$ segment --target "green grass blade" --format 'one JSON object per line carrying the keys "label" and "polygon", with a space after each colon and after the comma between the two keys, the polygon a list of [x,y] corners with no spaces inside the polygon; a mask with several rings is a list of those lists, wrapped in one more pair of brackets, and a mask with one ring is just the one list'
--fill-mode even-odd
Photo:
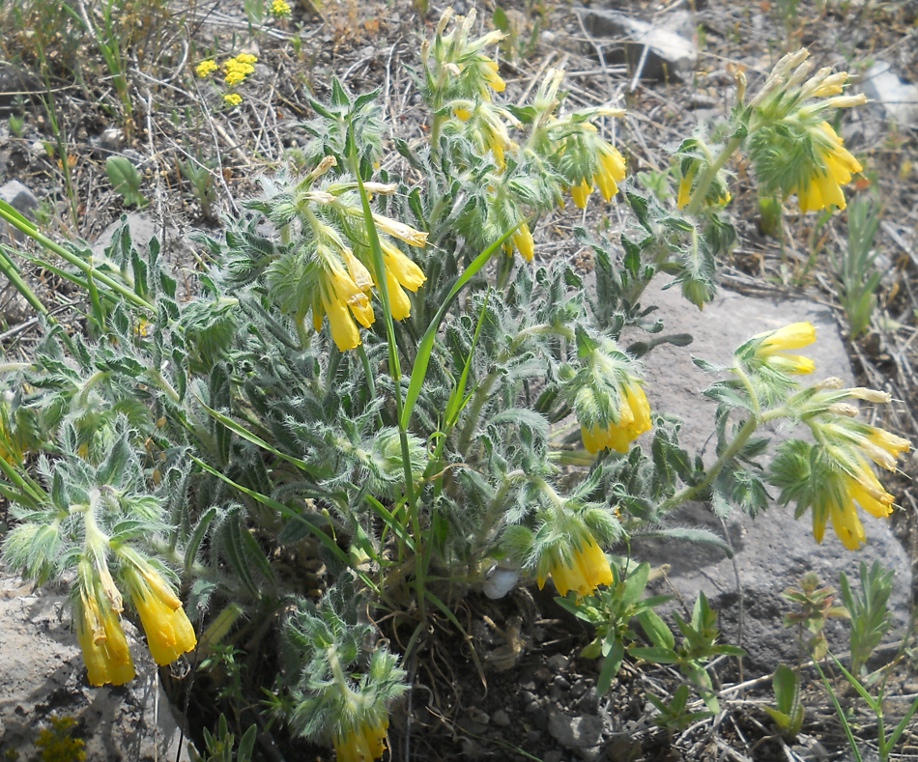
{"label": "green grass blade", "polygon": [[267,442],[251,432],[231,418],[207,406],[199,397],[198,402],[207,413],[228,429],[247,441],[261,448],[316,478],[326,478],[331,475],[325,470],[317,467],[303,460],[282,452],[273,447]]}
{"label": "green grass blade", "polygon": [[419,345],[400,422],[400,426],[407,429],[410,423],[414,407],[419,396],[426,374],[439,326],[456,297],[474,276],[485,266],[492,256],[516,231],[517,226],[508,231],[490,246],[479,254],[456,281],[425,333]]}

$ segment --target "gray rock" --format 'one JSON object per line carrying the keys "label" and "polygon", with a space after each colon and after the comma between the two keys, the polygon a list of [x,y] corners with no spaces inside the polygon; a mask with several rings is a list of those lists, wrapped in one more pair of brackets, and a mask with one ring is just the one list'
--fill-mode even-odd
{"label": "gray rock", "polygon": [[590,748],[596,746],[600,743],[604,724],[602,718],[594,715],[571,715],[551,708],[548,718],[548,732],[562,747],[570,749]]}
{"label": "gray rock", "polygon": [[510,717],[506,711],[502,709],[497,709],[491,716],[491,720],[493,724],[499,727],[509,727],[511,723]]}
{"label": "gray rock", "polygon": [[38,207],[39,202],[30,189],[18,180],[9,180],[0,187],[0,200],[4,201],[13,207],[23,215],[28,216]]}
{"label": "gray rock", "polygon": [[546,662],[549,667],[557,673],[564,671],[568,668],[569,660],[568,656],[563,654],[555,654],[548,658]]}
{"label": "gray rock", "polygon": [[[19,111],[23,108],[23,94],[33,92],[42,92],[43,84],[40,79],[33,74],[9,62],[0,62],[0,116],[6,117]],[[24,104],[28,104],[27,99]]]}
{"label": "gray rock", "polygon": [[[38,759],[41,755],[35,744],[41,729],[48,727],[51,717],[73,717],[77,722],[78,732],[74,735],[84,740],[87,760],[142,762],[177,758],[182,736],[157,678],[157,669],[145,645],[139,642],[134,629],[127,622],[125,628],[138,676],[126,686],[94,688],[88,685],[81,653],[70,625],[69,605],[65,595],[33,593],[16,578],[3,574],[0,578],[0,701],[0,736],[4,753],[18,752],[21,759]],[[188,762],[189,757],[183,744],[177,759]]]}
{"label": "gray rock", "polygon": [[632,68],[641,67],[640,79],[663,80],[672,79],[683,81],[690,78],[696,64],[698,55],[697,47],[691,38],[692,23],[690,13],[678,12],[667,14],[659,22],[652,24],[616,11],[599,9],[584,11],[582,18],[585,29],[599,41],[606,41],[601,48],[606,63],[620,63],[626,61]]}
{"label": "gray rock", "polygon": [[888,118],[900,127],[912,127],[918,125],[918,86],[902,81],[891,69],[887,62],[876,62],[865,74],[862,83],[862,88],[867,97],[876,102],[883,110]]}
{"label": "gray rock", "polygon": [[[808,515],[795,522],[792,508],[774,506],[753,519],[736,509],[721,522],[706,505],[695,504],[674,512],[667,524],[678,526],[703,526],[729,540],[736,554],[732,561],[714,547],[634,538],[631,546],[636,558],[658,565],[669,564],[668,577],[689,608],[702,590],[719,613],[724,640],[747,648],[747,666],[770,671],[780,662],[793,662],[798,653],[794,635],[781,624],[790,607],[780,594],[808,570],[816,571],[824,582],[837,587],[841,570],[854,580],[861,561],[869,565],[875,560],[897,571],[890,606],[898,623],[906,623],[911,578],[909,558],[886,522],[861,514],[868,542],[858,553],[846,550],[828,526],[821,546],[814,541]],[[701,311],[686,303],[676,289],[665,291],[654,289],[644,297],[645,304],[658,304],[668,331],[690,332],[696,341],[688,347],[659,346],[645,358],[646,393],[653,409],[675,414],[685,421],[679,441],[690,453],[706,451],[706,462],[713,460],[713,418],[715,405],[699,395],[715,379],[692,364],[691,355],[715,362],[729,363],[733,349],[753,334],[805,319],[815,323],[818,341],[801,353],[813,358],[817,367],[813,382],[833,375],[854,384],[846,350],[831,314],[821,306],[806,301],[765,301],[722,290],[714,302]],[[827,633],[834,648],[845,649],[844,628],[836,626]],[[802,429],[780,435],[802,435]]]}
{"label": "gray rock", "polygon": [[588,714],[596,714],[599,710],[600,698],[595,686],[590,686],[588,690],[577,701],[575,706],[578,711]]}
{"label": "gray rock", "polygon": [[[38,200],[29,188],[17,180],[9,180],[0,187],[0,199],[8,204],[25,217],[31,219],[35,210],[39,204]],[[11,225],[4,220],[0,220],[0,242],[6,242],[10,241],[21,242],[27,238],[26,234]]]}
{"label": "gray rock", "polygon": [[[5,324],[18,324],[27,319],[32,313],[32,308],[19,291],[4,278],[0,287],[0,317]],[[7,203],[26,218],[31,218],[39,204],[38,200],[29,188],[17,180],[11,180],[0,186],[0,199]],[[0,243],[23,242],[27,236],[4,220],[0,220]],[[21,271],[28,271],[28,266],[20,263]]]}

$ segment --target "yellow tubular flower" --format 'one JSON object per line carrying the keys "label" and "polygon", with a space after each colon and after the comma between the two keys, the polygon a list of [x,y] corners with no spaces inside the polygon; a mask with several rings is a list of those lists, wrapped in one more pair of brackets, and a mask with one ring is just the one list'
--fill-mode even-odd
{"label": "yellow tubular flower", "polygon": [[831,520],[834,531],[847,549],[856,551],[867,539],[857,512],[856,505],[877,518],[886,518],[892,513],[894,497],[885,490],[868,463],[863,457],[858,455],[847,461],[842,470],[827,475],[821,505],[813,506],[813,533],[817,542],[822,543],[827,518]]}
{"label": "yellow tubular flower", "polygon": [[131,592],[132,601],[139,613],[151,653],[156,663],[161,666],[170,664],[182,654],[195,648],[197,641],[193,628],[178,598],[168,583],[152,568],[142,566],[130,567],[126,575]]}
{"label": "yellow tubular flower", "polygon": [[369,762],[381,757],[385,753],[388,724],[388,716],[376,725],[364,724],[343,735],[335,735],[334,742],[337,762]]}
{"label": "yellow tubular flower", "polygon": [[[340,301],[323,299],[323,310],[328,318],[333,341],[341,352],[347,351],[355,348],[362,343],[359,332],[344,303]],[[319,326],[317,330],[321,330],[321,319],[319,319]]]}
{"label": "yellow tubular flower", "polygon": [[511,236],[511,240],[514,245],[526,262],[532,262],[534,257],[534,241],[531,232],[527,223],[522,223],[515,233]]}
{"label": "yellow tubular flower", "polygon": [[81,590],[79,600],[76,605],[75,620],[77,635],[87,669],[89,682],[94,686],[101,686],[106,684],[123,685],[134,678],[135,672],[125,635],[118,617],[109,606],[100,603],[94,595]]}
{"label": "yellow tubular flower", "polygon": [[632,442],[645,432],[651,429],[650,407],[643,389],[636,382],[631,382],[622,387],[618,423],[612,424],[605,428],[595,425],[589,428],[581,426],[581,434],[585,450],[594,455],[603,449],[612,449],[621,453],[627,453]]}
{"label": "yellow tubular flower", "polygon": [[770,332],[764,332],[757,335],[753,339],[763,338],[755,351],[755,357],[760,361],[766,363],[775,369],[785,373],[798,374],[807,374],[813,372],[815,364],[811,359],[800,355],[788,354],[786,350],[791,350],[805,347],[813,343],[816,339],[815,328],[810,322],[798,322]]}
{"label": "yellow tubular flower", "polygon": [[488,85],[491,89],[498,93],[502,93],[506,88],[506,83],[500,76],[498,72],[498,64],[492,60],[485,60],[481,65],[482,78]]}
{"label": "yellow tubular flower", "polygon": [[385,274],[389,300],[389,304],[393,319],[398,320],[403,320],[410,316],[411,306],[410,300],[405,293],[396,277],[391,271],[387,269]]}
{"label": "yellow tubular flower", "polygon": [[849,494],[839,502],[834,501],[830,503],[830,516],[834,530],[844,546],[850,550],[857,550],[866,540],[866,536],[854,505],[853,499]]}
{"label": "yellow tubular flower", "polygon": [[801,212],[819,211],[834,205],[840,209],[846,209],[846,202],[841,186],[850,182],[853,174],[862,171],[863,167],[843,146],[843,140],[826,121],[817,125],[818,132],[813,138],[820,166],[814,168],[813,172],[804,185],[796,189]]}
{"label": "yellow tubular flower", "polygon": [[411,246],[420,247],[426,247],[428,234],[417,230],[397,220],[381,215],[374,213],[373,218],[378,230],[392,237],[399,239]]}
{"label": "yellow tubular flower", "polygon": [[587,205],[589,196],[592,192],[592,187],[585,177],[581,182],[581,183],[571,188],[571,195],[575,205],[580,209],[585,209]]}
{"label": "yellow tubular flower", "polygon": [[[872,446],[864,451],[880,466],[892,471],[896,469],[895,460],[901,455],[910,450],[910,441],[879,428],[872,427],[872,431],[866,436],[866,443]],[[879,453],[884,453],[890,457],[884,457]]]}
{"label": "yellow tubular flower", "polygon": [[[592,537],[588,537],[581,548],[574,547],[569,562],[557,553],[550,567],[549,573],[560,595],[565,596],[569,590],[574,590],[579,597],[591,594],[600,585],[612,585],[613,578],[608,558]],[[538,585],[541,590],[544,586],[546,577],[539,576]]]}
{"label": "yellow tubular flower", "polygon": [[618,192],[618,184],[624,181],[626,172],[624,158],[615,147],[607,143],[602,143],[599,149],[598,155],[599,165],[598,170],[593,179],[607,202]]}
{"label": "yellow tubular flower", "polygon": [[353,317],[365,327],[371,326],[375,318],[372,304],[366,292],[372,287],[372,280],[364,265],[352,255],[348,249],[343,252],[351,273],[346,271],[334,262],[326,262],[328,269],[323,276],[318,298],[313,298],[313,323],[317,331],[321,330],[323,317],[327,315],[333,339],[340,351],[347,351],[361,345],[361,339]]}
{"label": "yellow tubular flower", "polygon": [[776,352],[803,348],[815,342],[816,337],[815,328],[812,323],[804,321],[788,325],[776,330],[763,332],[752,338],[764,338],[756,351],[757,355],[761,356],[770,355]]}
{"label": "yellow tubular flower", "polygon": [[410,291],[415,292],[426,282],[426,276],[419,266],[405,255],[399,248],[386,241],[380,241],[386,269],[394,275],[400,285]]}
{"label": "yellow tubular flower", "polygon": [[694,179],[697,172],[697,166],[695,166],[681,179],[678,187],[677,204],[677,208],[681,210],[687,206],[691,199],[691,192]]}

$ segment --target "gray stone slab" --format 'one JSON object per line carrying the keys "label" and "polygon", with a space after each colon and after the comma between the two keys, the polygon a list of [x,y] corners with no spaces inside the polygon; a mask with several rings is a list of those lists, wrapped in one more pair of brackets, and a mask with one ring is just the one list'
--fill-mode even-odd
{"label": "gray stone slab", "polygon": [[697,47],[691,37],[684,34],[685,28],[692,29],[691,16],[685,12],[668,13],[651,23],[617,11],[601,9],[583,11],[582,20],[585,28],[601,47],[605,61],[609,63],[627,62],[633,68],[640,68],[640,79],[685,81],[691,77],[698,57]]}

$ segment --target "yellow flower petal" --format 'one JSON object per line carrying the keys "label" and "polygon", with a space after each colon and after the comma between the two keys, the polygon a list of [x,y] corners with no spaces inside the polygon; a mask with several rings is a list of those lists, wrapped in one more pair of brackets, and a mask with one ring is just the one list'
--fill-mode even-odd
{"label": "yellow flower petal", "polygon": [[574,590],[578,596],[590,595],[600,584],[611,585],[613,578],[608,558],[591,536],[580,549],[573,548],[570,564],[559,558],[551,567],[550,574],[560,595],[565,596],[570,590]]}
{"label": "yellow flower petal", "polygon": [[340,351],[344,352],[355,348],[362,343],[358,329],[345,304],[337,300],[323,300],[324,310],[328,317],[333,340]]}
{"label": "yellow flower petal", "polygon": [[525,261],[532,262],[534,257],[534,241],[530,230],[528,224],[523,223],[511,237],[513,244]]}
{"label": "yellow flower petal", "polygon": [[830,505],[830,517],[836,534],[847,549],[856,551],[867,539],[853,502],[850,496],[846,496],[845,500],[840,504],[833,501]]}
{"label": "yellow flower petal", "polygon": [[381,246],[383,251],[385,268],[391,272],[402,286],[415,293],[426,281],[426,277],[422,269],[399,249],[387,241],[381,241]]}
{"label": "yellow flower petal", "polygon": [[382,756],[385,752],[388,724],[388,717],[376,725],[360,725],[352,731],[342,735],[335,735],[334,742],[337,762],[369,762]]}
{"label": "yellow flower petal", "polygon": [[691,192],[694,179],[697,169],[693,167],[681,180],[678,187],[677,206],[680,210],[687,206],[691,198]]}
{"label": "yellow flower petal", "polygon": [[506,88],[505,82],[498,73],[498,63],[489,60],[482,63],[482,77],[489,86],[497,93],[502,93]]}
{"label": "yellow flower petal", "polygon": [[588,197],[592,191],[592,187],[585,178],[579,184],[571,188],[571,196],[576,206],[581,209],[585,209],[588,202]]}
{"label": "yellow flower petal", "polygon": [[410,316],[411,306],[410,301],[394,275],[391,271],[386,270],[386,282],[392,316],[394,320],[402,320]]}
{"label": "yellow flower petal", "polygon": [[763,339],[756,351],[757,356],[767,356],[780,351],[799,349],[806,347],[815,342],[816,334],[814,325],[807,321],[800,321],[772,331],[763,332],[753,337]]}
{"label": "yellow flower petal", "polygon": [[139,613],[151,653],[156,663],[161,666],[170,664],[182,654],[194,649],[197,642],[193,628],[179,600],[170,587],[160,575],[151,569],[138,568],[133,570],[129,577],[132,600]]}

